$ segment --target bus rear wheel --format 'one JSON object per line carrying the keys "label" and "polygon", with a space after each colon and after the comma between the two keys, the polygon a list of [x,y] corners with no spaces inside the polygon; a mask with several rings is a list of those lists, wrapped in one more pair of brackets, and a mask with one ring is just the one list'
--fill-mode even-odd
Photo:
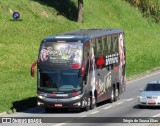
{"label": "bus rear wheel", "polygon": [[91,96],[91,102],[90,109],[92,110],[96,108],[97,100],[96,95],[95,97]]}
{"label": "bus rear wheel", "polygon": [[111,97],[109,101],[111,102],[109,103],[113,103],[115,99],[115,95],[114,88],[112,88],[111,93]]}
{"label": "bus rear wheel", "polygon": [[114,101],[116,102],[119,98],[119,91],[117,87],[115,90],[115,97]]}

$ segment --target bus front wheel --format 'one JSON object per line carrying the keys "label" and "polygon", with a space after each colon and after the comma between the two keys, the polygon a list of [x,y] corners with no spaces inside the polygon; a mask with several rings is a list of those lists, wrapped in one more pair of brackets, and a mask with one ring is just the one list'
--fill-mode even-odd
{"label": "bus front wheel", "polygon": [[45,107],[45,111],[48,113],[50,113],[54,110],[53,109],[49,107]]}
{"label": "bus front wheel", "polygon": [[115,95],[114,88],[112,88],[111,93],[110,103],[113,103],[115,99]]}
{"label": "bus front wheel", "polygon": [[85,111],[89,111],[90,109],[90,105],[91,103],[90,96],[87,101],[87,106],[85,107]]}

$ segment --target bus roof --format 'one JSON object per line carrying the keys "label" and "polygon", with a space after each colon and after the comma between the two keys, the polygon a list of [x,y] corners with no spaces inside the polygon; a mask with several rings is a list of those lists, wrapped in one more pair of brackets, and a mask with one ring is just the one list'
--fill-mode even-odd
{"label": "bus roof", "polygon": [[123,30],[119,29],[81,29],[81,30],[69,32],[57,35],[51,36],[46,37],[46,38],[43,40],[48,42],[51,41],[67,41],[65,40],[70,41],[74,41],[74,42],[78,40],[82,42],[84,42],[92,38],[94,38],[102,36],[109,34],[122,33],[123,33]]}

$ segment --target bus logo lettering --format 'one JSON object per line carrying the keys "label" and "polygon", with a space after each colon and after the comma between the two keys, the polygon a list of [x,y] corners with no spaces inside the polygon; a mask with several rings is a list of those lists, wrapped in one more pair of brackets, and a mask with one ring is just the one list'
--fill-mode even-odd
{"label": "bus logo lettering", "polygon": [[118,52],[117,54],[113,54],[108,56],[106,56],[106,65],[115,64],[113,63],[118,63],[119,59],[118,61]]}

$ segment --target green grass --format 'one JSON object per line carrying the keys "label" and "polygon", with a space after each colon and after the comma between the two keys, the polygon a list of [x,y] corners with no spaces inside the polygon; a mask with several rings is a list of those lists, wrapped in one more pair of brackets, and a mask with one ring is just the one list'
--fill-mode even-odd
{"label": "green grass", "polygon": [[[1,34],[0,43],[0,87],[1,85],[0,92],[0,112],[6,111],[11,108],[16,101],[21,101],[27,98],[36,96],[36,78],[31,78],[30,73],[30,67],[33,61],[37,59],[38,51],[41,40],[45,37],[49,35],[61,33],[69,31],[81,29],[86,28],[119,28],[124,29],[126,34],[127,62],[127,77],[147,71],[160,66],[160,55],[159,57],[160,51],[159,49],[160,45],[160,40],[159,36],[160,32],[160,25],[143,18],[140,12],[125,2],[120,0],[84,0],[84,21],[82,24],[69,20],[76,17],[69,18],[63,14],[59,14],[55,8],[47,6],[38,2],[30,0],[15,0],[17,1],[9,0],[0,0],[0,36]],[[9,12],[9,8],[16,11],[20,11],[22,21],[11,21],[11,13]],[[77,0],[71,0],[76,4],[77,4]]]}
{"label": "green grass", "polygon": [[160,1],[158,0],[124,0],[127,1],[132,5],[139,9],[142,13],[144,17],[150,18],[150,20],[154,20],[153,21],[158,23],[159,21],[160,23]]}

